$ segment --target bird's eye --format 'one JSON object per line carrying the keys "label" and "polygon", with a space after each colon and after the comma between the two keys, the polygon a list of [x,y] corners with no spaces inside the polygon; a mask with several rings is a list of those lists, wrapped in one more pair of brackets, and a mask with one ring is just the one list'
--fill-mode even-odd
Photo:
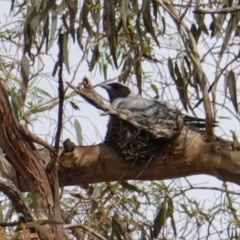
{"label": "bird's eye", "polygon": [[123,86],[119,85],[118,88],[121,89],[122,87]]}

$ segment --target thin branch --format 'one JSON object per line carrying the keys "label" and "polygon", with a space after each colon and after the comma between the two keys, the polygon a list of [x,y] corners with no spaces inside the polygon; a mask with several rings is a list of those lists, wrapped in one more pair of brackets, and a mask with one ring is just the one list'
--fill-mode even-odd
{"label": "thin branch", "polygon": [[62,28],[60,28],[59,31],[59,38],[58,42],[59,46],[59,70],[58,79],[59,84],[58,91],[59,98],[58,117],[58,123],[57,130],[55,138],[55,148],[57,152],[58,152],[61,135],[62,130],[63,118],[63,113],[64,95],[64,86],[62,77],[63,69],[63,43],[64,45],[63,40],[64,36],[62,32]]}
{"label": "thin branch", "polygon": [[25,219],[25,221],[29,222],[30,221],[35,221],[36,219],[29,208],[26,204],[24,199],[21,193],[12,182],[4,178],[0,177],[0,191],[1,191],[8,196],[8,197],[12,202],[14,206],[17,213],[22,213]]}
{"label": "thin branch", "polygon": [[240,7],[238,6],[234,7],[225,8],[217,9],[207,9],[199,8],[193,11],[193,13],[198,14],[225,14],[232,13],[240,11]]}
{"label": "thin branch", "polygon": [[77,223],[79,224],[70,224],[64,225],[64,228],[67,229],[74,228],[78,227],[83,229],[84,230],[88,233],[92,235],[101,240],[107,240],[107,239],[92,229],[84,225]]}
{"label": "thin branch", "polygon": [[16,222],[11,222],[7,223],[3,222],[0,222],[0,226],[3,227],[12,227],[17,226],[22,222],[18,221],[14,221]]}

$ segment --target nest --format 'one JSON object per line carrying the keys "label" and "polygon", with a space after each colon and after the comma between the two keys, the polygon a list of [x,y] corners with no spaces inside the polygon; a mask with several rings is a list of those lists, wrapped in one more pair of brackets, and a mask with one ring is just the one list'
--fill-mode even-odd
{"label": "nest", "polygon": [[153,160],[158,156],[160,151],[166,146],[169,141],[164,140],[159,138],[156,138],[151,134],[141,129],[135,127],[126,121],[115,118],[110,118],[108,125],[108,130],[105,138],[105,142],[111,146],[116,152],[120,156],[131,163],[148,163]]}

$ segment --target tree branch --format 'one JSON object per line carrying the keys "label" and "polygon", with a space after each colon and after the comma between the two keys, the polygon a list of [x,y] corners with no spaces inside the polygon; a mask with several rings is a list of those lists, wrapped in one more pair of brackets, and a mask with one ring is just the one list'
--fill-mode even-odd
{"label": "tree branch", "polygon": [[222,180],[240,184],[239,171],[240,173],[240,152],[239,145],[235,145],[231,142],[218,138],[210,142],[204,142],[201,138],[201,134],[184,127],[180,135],[173,143],[170,151],[163,150],[159,155],[156,160],[152,161],[148,165],[142,164],[131,166],[123,159],[117,156],[113,149],[106,144],[102,144],[94,146],[78,147],[74,147],[73,152],[63,154],[59,160],[59,176],[60,186],[64,186],[77,185],[85,183],[91,183],[117,181],[124,180],[161,180],[182,177],[199,174],[205,174],[217,177]]}
{"label": "tree branch", "polygon": [[9,180],[0,177],[0,191],[7,195],[10,200],[11,200],[15,209],[17,213],[22,213],[26,222],[34,221],[36,220],[35,216],[31,213],[31,211],[28,206],[27,206],[25,201],[20,192],[13,183]]}
{"label": "tree branch", "polygon": [[193,13],[200,14],[225,14],[232,13],[240,11],[240,7],[238,6],[234,7],[225,8],[215,9],[207,9],[199,8],[193,11]]}

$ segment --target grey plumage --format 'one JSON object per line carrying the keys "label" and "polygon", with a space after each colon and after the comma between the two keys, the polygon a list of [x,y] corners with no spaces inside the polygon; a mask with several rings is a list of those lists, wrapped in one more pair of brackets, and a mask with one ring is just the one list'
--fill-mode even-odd
{"label": "grey plumage", "polygon": [[155,121],[162,120],[176,120],[179,115],[181,115],[185,124],[188,126],[199,128],[205,128],[205,119],[198,118],[189,116],[181,113],[179,109],[165,101],[155,100],[157,99],[151,99],[141,98],[133,94],[130,89],[126,86],[120,83],[114,82],[115,83],[103,84],[99,85],[106,90],[108,94],[111,105],[117,109],[122,109],[129,110],[132,114],[134,116],[141,118],[149,118],[157,120]]}

